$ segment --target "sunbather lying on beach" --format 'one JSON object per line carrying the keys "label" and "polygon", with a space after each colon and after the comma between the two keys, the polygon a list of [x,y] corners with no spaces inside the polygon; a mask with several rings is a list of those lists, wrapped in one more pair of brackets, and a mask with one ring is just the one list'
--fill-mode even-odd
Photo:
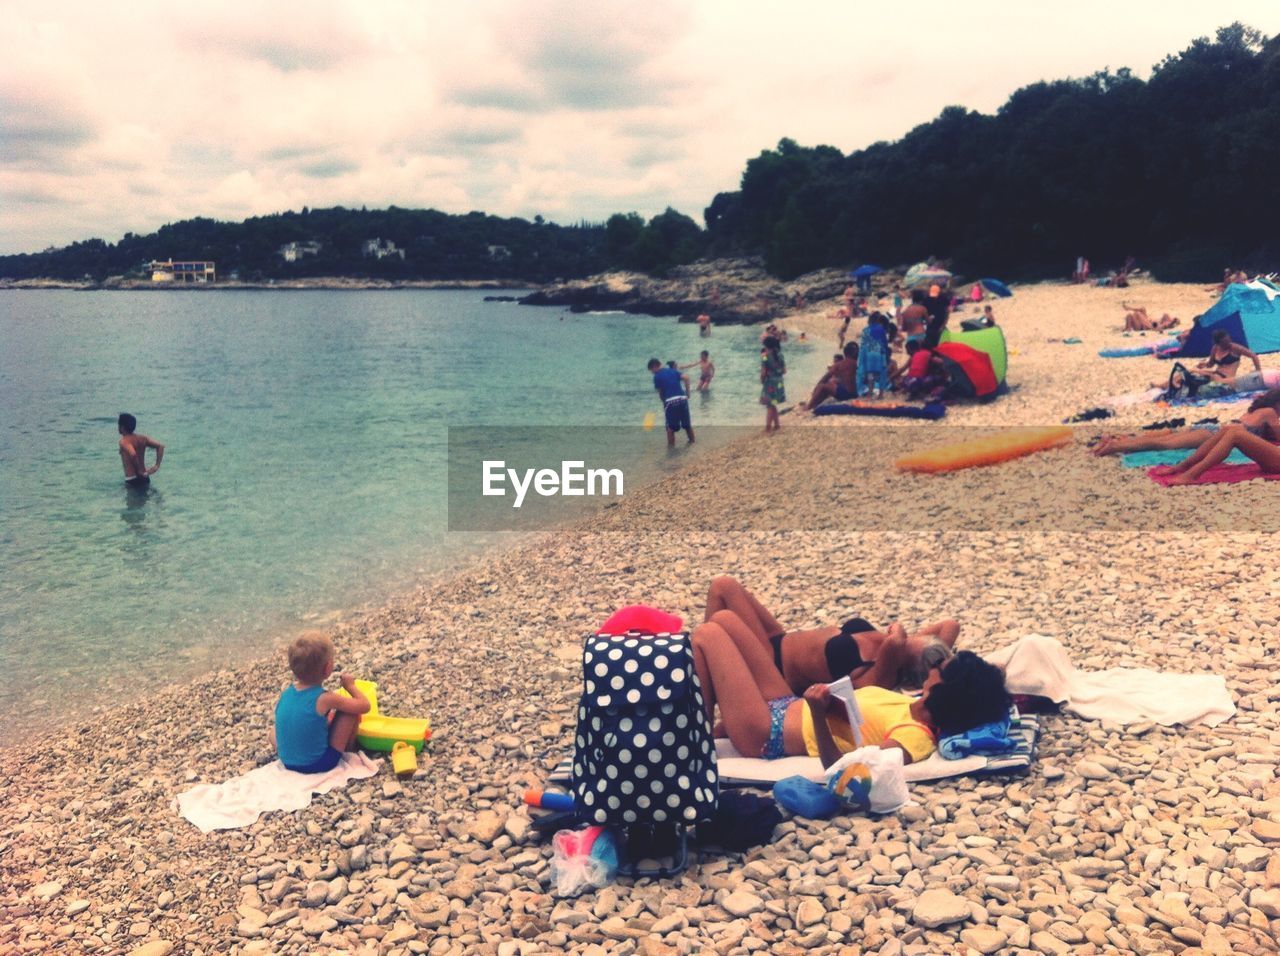
{"label": "sunbather lying on beach", "polygon": [[[742,754],[770,759],[801,755],[818,756],[827,767],[856,747],[855,736],[843,716],[843,707],[824,684],[815,684],[805,689],[802,700],[793,693],[772,663],[768,651],[750,634],[734,636],[713,620],[698,626],[692,634],[695,664],[709,716],[713,721],[718,705],[722,724],[716,725]],[[1002,671],[964,650],[931,669],[924,682],[924,694],[919,699],[878,687],[863,687],[854,692],[863,721],[859,728],[865,744],[902,750],[904,763],[925,759],[936,749],[938,737],[963,732],[1007,715],[1010,701]],[[815,712],[826,719],[814,720]]]}
{"label": "sunbather lying on beach", "polygon": [[775,668],[796,694],[815,683],[827,683],[849,675],[855,687],[878,686],[893,690],[904,685],[921,687],[929,669],[950,655],[961,626],[954,620],[937,621],[910,635],[896,622],[882,632],[861,617],[853,617],[842,625],[787,632],[774,617],[737,579],[721,575],[710,583],[704,620],[717,623],[737,638],[750,637],[771,657]]}
{"label": "sunbather lying on beach", "polygon": [[1164,330],[1175,327],[1179,324],[1179,319],[1164,313],[1159,320],[1152,320],[1149,316],[1145,307],[1130,307],[1122,303],[1122,307],[1126,309],[1124,327],[1125,331],[1141,331]]}
{"label": "sunbather lying on beach", "polygon": [[[1145,432],[1140,434],[1105,436],[1092,450],[1093,454],[1101,456],[1143,451],[1187,449],[1198,448],[1219,433],[1220,429],[1216,427],[1198,427],[1160,432]],[[1280,442],[1280,389],[1272,389],[1253,401],[1246,412],[1235,422],[1253,434],[1273,442]]]}
{"label": "sunbather lying on beach", "polygon": [[1204,472],[1225,460],[1233,450],[1238,450],[1257,463],[1265,473],[1280,473],[1280,416],[1280,389],[1273,389],[1261,396],[1251,406],[1250,415],[1254,416],[1249,424],[1242,419],[1208,435],[1200,444],[1195,452],[1177,465],[1160,467],[1159,473],[1178,476],[1167,483],[1169,485],[1193,484]]}

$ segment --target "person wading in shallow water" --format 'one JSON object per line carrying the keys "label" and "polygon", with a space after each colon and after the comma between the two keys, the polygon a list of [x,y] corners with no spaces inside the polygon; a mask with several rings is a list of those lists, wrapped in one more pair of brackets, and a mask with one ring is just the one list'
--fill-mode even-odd
{"label": "person wading in shallow water", "polygon": [[[160,467],[164,452],[163,445],[144,435],[136,434],[136,417],[127,413],[121,413],[118,418],[119,450],[124,470],[126,486],[132,489],[144,489],[149,486],[150,476],[156,473]],[[156,450],[155,464],[148,469],[145,461],[146,451],[149,447]]]}

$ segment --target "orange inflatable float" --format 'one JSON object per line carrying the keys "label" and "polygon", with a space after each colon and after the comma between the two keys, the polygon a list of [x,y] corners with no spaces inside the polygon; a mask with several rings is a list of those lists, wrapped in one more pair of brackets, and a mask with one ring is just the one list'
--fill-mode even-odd
{"label": "orange inflatable float", "polygon": [[1073,429],[1065,425],[1052,427],[1007,429],[996,435],[943,446],[903,457],[894,462],[899,470],[926,473],[941,473],[970,467],[991,465],[1069,443],[1072,439]]}

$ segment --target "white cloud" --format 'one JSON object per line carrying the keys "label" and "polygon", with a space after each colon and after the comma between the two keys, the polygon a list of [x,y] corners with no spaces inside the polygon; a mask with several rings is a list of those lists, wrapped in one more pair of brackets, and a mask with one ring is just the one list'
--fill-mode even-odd
{"label": "white cloud", "polygon": [[1093,0],[1062,6],[979,0],[962,8],[935,0],[893,9],[829,0],[783,6],[772,0],[609,2],[582,0],[273,0],[269,3],[230,0],[192,13],[150,0],[121,5],[75,0],[8,0],[0,33],[0,252],[27,251],[97,235],[110,240],[198,214],[232,219],[309,205],[429,207],[574,221],[634,210],[648,217],[670,205],[697,218],[718,191],[736,188],[745,162],[786,135],[804,144],[828,143],[845,151],[899,136],[953,102],[989,112],[1025,83],[1126,65],[1143,74],[1159,58],[1237,18],[1273,34],[1280,29],[1280,9],[1262,0],[1206,5],[1139,3],[1119,8]]}

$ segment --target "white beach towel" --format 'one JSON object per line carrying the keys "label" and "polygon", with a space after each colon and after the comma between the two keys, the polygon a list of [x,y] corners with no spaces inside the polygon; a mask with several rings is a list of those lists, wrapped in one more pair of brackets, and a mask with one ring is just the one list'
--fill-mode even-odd
{"label": "white beach towel", "polygon": [[[716,739],[717,767],[720,778],[727,782],[764,784],[777,782],[789,776],[801,776],[819,783],[825,782],[826,773],[819,758],[804,756],[793,756],[769,760],[742,756],[728,739]],[[908,783],[921,782],[968,774],[986,768],[989,762],[988,757],[977,755],[950,761],[935,752],[926,759],[906,765],[903,769],[905,779]]]}
{"label": "white beach towel", "polygon": [[312,793],[326,793],[351,781],[376,776],[382,765],[382,760],[372,760],[361,753],[345,753],[333,770],[318,774],[304,774],[287,770],[279,760],[222,783],[200,785],[179,795],[174,802],[178,812],[205,833],[220,829],[238,828],[252,824],[261,814],[275,810],[292,811],[305,808],[310,804]]}
{"label": "white beach towel", "polygon": [[1087,719],[1106,720],[1120,724],[1149,721],[1163,725],[1203,723],[1212,728],[1233,715],[1236,709],[1223,677],[1210,674],[1176,674],[1136,668],[1116,668],[1095,672],[1077,671],[1060,641],[1040,635],[1030,635],[1001,650],[985,656],[987,660],[1006,670],[1006,686],[1011,693],[1046,697]]}

